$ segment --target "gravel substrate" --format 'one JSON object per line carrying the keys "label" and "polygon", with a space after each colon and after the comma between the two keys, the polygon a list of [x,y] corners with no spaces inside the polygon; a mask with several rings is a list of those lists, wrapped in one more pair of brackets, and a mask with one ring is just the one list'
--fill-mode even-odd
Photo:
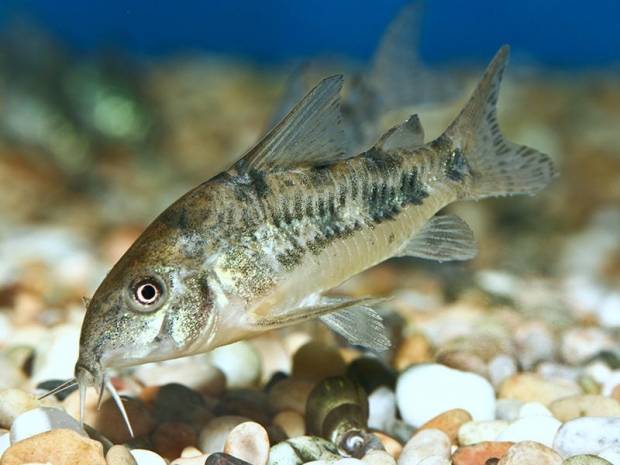
{"label": "gravel substrate", "polygon": [[[449,210],[462,216],[475,232],[480,252],[471,262],[438,264],[412,259],[391,260],[357,276],[335,291],[353,296],[393,296],[379,307],[394,346],[379,355],[351,346],[315,322],[270,333],[189,358],[137,367],[117,373],[112,382],[123,396],[135,435],[132,439],[113,401],[105,394],[99,410],[95,391],[88,393],[85,429],[77,421],[79,406],[77,391],[38,401],[39,396],[73,375],[84,304],[110,267],[150,221],[175,198],[228,165],[258,138],[279,95],[285,72],[258,70],[244,64],[203,57],[156,64],[132,84],[123,98],[140,111],[129,120],[144,125],[128,136],[80,129],[89,125],[88,115],[64,128],[66,141],[85,140],[89,151],[73,164],[51,148],[43,122],[40,136],[0,138],[0,455],[0,465],[31,463],[74,464],[279,464],[403,465],[620,464],[620,95],[620,73],[545,74],[510,67],[500,98],[500,124],[509,139],[549,152],[562,175],[535,197],[497,199],[456,205]],[[462,105],[462,100],[420,113],[428,139],[438,135]],[[68,103],[34,95],[47,106],[49,118],[62,113]],[[10,109],[29,102],[20,100],[0,107],[0,124],[7,128]],[[109,88],[118,77],[109,73],[105,82],[93,80],[88,92]]]}

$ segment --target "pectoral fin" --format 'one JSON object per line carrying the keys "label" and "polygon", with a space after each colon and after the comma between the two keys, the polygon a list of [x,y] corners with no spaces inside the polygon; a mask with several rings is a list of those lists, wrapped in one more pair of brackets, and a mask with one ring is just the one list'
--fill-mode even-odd
{"label": "pectoral fin", "polygon": [[251,323],[264,329],[275,329],[318,318],[331,329],[345,337],[350,343],[365,346],[378,351],[387,349],[391,344],[385,333],[385,330],[381,322],[381,318],[370,306],[384,301],[384,299],[369,297],[357,299],[348,299],[323,297],[318,304],[314,306],[300,307],[282,314],[271,316],[255,316]]}
{"label": "pectoral fin", "polygon": [[473,234],[466,222],[456,215],[450,214],[443,216],[435,216],[416,234],[403,247],[397,256],[411,256],[439,261],[460,260],[472,259],[478,253]]}

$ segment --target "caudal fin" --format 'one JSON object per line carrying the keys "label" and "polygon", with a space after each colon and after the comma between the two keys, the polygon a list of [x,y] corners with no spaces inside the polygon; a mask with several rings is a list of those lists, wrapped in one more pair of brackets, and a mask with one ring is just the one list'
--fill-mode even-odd
{"label": "caudal fin", "polygon": [[502,75],[510,52],[508,46],[504,46],[498,52],[492,61],[469,101],[445,133],[462,152],[469,165],[471,173],[471,182],[463,196],[470,199],[478,199],[493,196],[524,194],[533,194],[544,188],[556,173],[551,160],[548,156],[530,147],[513,143],[505,139],[501,132],[498,124],[496,107]]}

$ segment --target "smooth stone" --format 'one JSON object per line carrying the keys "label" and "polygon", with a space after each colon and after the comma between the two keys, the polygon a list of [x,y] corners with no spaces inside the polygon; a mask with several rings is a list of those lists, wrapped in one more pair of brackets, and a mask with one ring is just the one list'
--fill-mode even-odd
{"label": "smooth stone", "polygon": [[529,402],[523,404],[519,409],[518,414],[518,418],[524,418],[534,416],[545,416],[550,417],[554,416],[552,412],[548,408],[541,404],[537,402]]}
{"label": "smooth stone", "polygon": [[452,464],[451,460],[445,457],[436,455],[435,455],[428,457],[419,462],[418,461],[418,465],[450,465]]}
{"label": "smooth stone", "polygon": [[3,454],[0,465],[23,465],[29,463],[51,463],[55,465],[106,465],[106,461],[103,455],[103,447],[101,443],[83,436],[72,430],[61,428],[44,432],[12,444]]}
{"label": "smooth stone", "polygon": [[518,372],[518,368],[517,363],[513,357],[505,354],[500,354],[489,361],[487,368],[487,373],[490,380],[495,389],[499,388],[499,387],[503,381]]}
{"label": "smooth stone", "polygon": [[167,465],[166,460],[155,452],[145,449],[131,449],[130,452],[136,462],[137,465]]}
{"label": "smooth stone", "polygon": [[515,421],[506,427],[496,438],[497,441],[510,442],[535,441],[548,447],[552,447],[555,436],[562,423],[555,418],[547,416],[529,416]]}
{"label": "smooth stone", "polygon": [[541,321],[529,321],[520,324],[513,332],[513,338],[516,351],[516,356],[521,367],[526,371],[532,370],[539,362],[557,359],[558,345],[555,337],[552,331],[547,324]]}
{"label": "smooth stone", "polygon": [[458,371],[438,364],[424,364],[410,367],[401,374],[397,382],[396,393],[397,402],[402,418],[412,426],[418,427],[447,410],[456,409],[463,409],[469,412],[474,420],[489,420],[494,418],[495,404],[495,392],[490,383],[484,378],[476,374]]}
{"label": "smooth stone", "polygon": [[250,462],[254,465],[266,465],[268,458],[270,446],[268,435],[264,427],[257,423],[252,421],[242,423],[235,427],[230,433],[225,443],[223,452],[246,461]]}
{"label": "smooth stone", "polygon": [[483,377],[487,377],[487,365],[482,357],[470,351],[464,350],[451,350],[439,354],[436,359],[436,362],[447,367],[455,369],[460,371],[474,373]]}
{"label": "smooth stone", "polygon": [[107,465],[138,465],[135,459],[128,448],[122,445],[113,445],[108,451],[106,455],[106,459]]}
{"label": "smooth stone", "polygon": [[403,339],[403,340],[397,347],[394,359],[394,366],[397,370],[402,371],[415,364],[426,363],[432,359],[432,346],[427,337],[422,333],[417,332]]}
{"label": "smooth stone", "polygon": [[295,411],[305,416],[306,405],[307,399],[314,386],[313,382],[306,380],[299,379],[291,377],[287,377],[275,383],[268,391],[268,401],[270,409],[273,413],[290,410]]}
{"label": "smooth stone", "polygon": [[170,422],[185,422],[199,429],[203,427],[211,421],[215,416],[209,409],[203,396],[197,392],[183,385],[176,383],[171,383],[163,386],[157,391],[155,399],[153,403],[154,416],[158,424]]}
{"label": "smooth stone", "polygon": [[519,373],[505,380],[500,387],[498,394],[498,398],[502,398],[517,399],[526,402],[537,402],[543,405],[548,406],[557,399],[583,393],[581,388],[574,382],[563,379],[553,380],[548,380],[535,373],[527,373]]}
{"label": "smooth stone", "polygon": [[304,436],[293,438],[277,444],[271,447],[269,454],[268,465],[302,465],[315,460],[327,460],[334,461],[341,458],[334,444],[322,438],[311,436]]}
{"label": "smooth stone", "polygon": [[489,459],[496,458],[498,459],[502,457],[508,449],[514,445],[514,442],[483,441],[478,443],[470,445],[458,447],[452,456],[452,461],[453,465],[484,465]]}
{"label": "smooth stone", "polygon": [[161,386],[171,384],[180,384],[200,394],[214,396],[220,396],[226,391],[226,376],[223,371],[210,363],[208,358],[204,353],[190,357],[152,364],[144,365],[137,367],[132,376],[144,386]]}
{"label": "smooth stone", "polygon": [[204,465],[207,459],[214,454],[202,454],[194,455],[190,457],[181,457],[176,459],[171,462],[171,465]]}
{"label": "smooth stone", "polygon": [[588,395],[584,394],[560,399],[553,402],[549,407],[554,416],[563,422],[582,417],[620,417],[620,402],[612,398],[599,395]]}
{"label": "smooth stone", "polygon": [[211,363],[218,368],[225,374],[227,387],[231,389],[235,388],[254,387],[258,385],[262,376],[262,361],[259,352],[251,341],[242,340],[238,342],[217,348],[209,352],[208,356]]}
{"label": "smooth stone", "polygon": [[248,418],[239,416],[222,416],[214,419],[205,426],[200,433],[197,444],[198,448],[204,453],[208,453],[223,452],[226,441],[231,431],[239,425],[250,420]]}
{"label": "smooth stone", "polygon": [[69,379],[73,377],[74,367],[78,354],[80,331],[78,326],[71,324],[60,324],[49,329],[46,333],[42,341],[38,342],[37,348],[33,362],[31,380],[35,385],[42,381],[55,378]]}
{"label": "smooth stone", "polygon": [[[344,376],[347,370],[347,366],[338,349],[334,346],[314,341],[310,341],[298,349],[293,357],[292,372],[292,377],[317,383],[327,377],[336,376]],[[316,363],[319,359],[322,363]]]}
{"label": "smooth stone", "polygon": [[444,432],[436,429],[428,429],[418,432],[405,444],[401,453],[397,461],[398,465],[415,465],[424,459],[428,457],[437,455],[449,458],[451,454],[451,440]]}
{"label": "smooth stone", "polygon": [[[344,458],[331,463],[334,465],[362,465],[365,463],[359,459],[353,458]],[[308,462],[311,464],[319,462],[325,462],[323,461],[317,461],[313,462]],[[326,462],[329,463],[331,462]]]}
{"label": "smooth stone", "polygon": [[175,422],[167,422],[159,425],[155,430],[151,436],[151,441],[153,446],[153,450],[161,456],[168,460],[173,460],[180,457],[183,451],[186,447],[196,445],[197,441],[197,434],[195,429],[189,423]]}
{"label": "smooth stone", "polygon": [[604,450],[620,444],[620,418],[610,417],[583,417],[567,421],[559,429],[553,443],[553,448],[566,458],[581,454],[598,454]]}
{"label": "smooth stone", "polygon": [[615,348],[617,343],[611,335],[605,330],[599,327],[575,327],[567,330],[562,334],[561,351],[562,358],[571,365],[579,365],[604,350],[611,350]]}
{"label": "smooth stone", "polygon": [[64,428],[72,431],[84,437],[88,438],[87,434],[81,426],[79,422],[62,410],[48,407],[40,407],[28,411],[17,417],[10,428],[11,445],[20,441],[44,432],[60,428]]}
{"label": "smooth stone", "polygon": [[482,442],[495,441],[497,437],[509,424],[509,422],[504,420],[490,420],[486,421],[476,422],[474,421],[463,424],[459,429],[458,434],[458,444],[461,446],[467,446]]}
{"label": "smooth stone", "polygon": [[376,356],[364,355],[353,360],[349,365],[346,372],[347,377],[364,388],[368,394],[372,393],[382,387],[388,388],[391,392],[394,390],[398,373],[393,368],[389,366]]}
{"label": "smooth stone", "polygon": [[305,419],[301,413],[291,410],[289,410],[280,412],[273,417],[272,424],[281,426],[288,437],[289,438],[296,437],[304,435],[306,430]]}
{"label": "smooth stone", "polygon": [[500,459],[497,465],[522,465],[526,464],[545,465],[562,465],[563,458],[554,450],[537,442],[531,441],[523,441],[516,444],[507,450],[505,454]]}
{"label": "smooth stone", "polygon": [[451,441],[454,445],[458,444],[458,432],[462,425],[472,421],[472,417],[466,410],[460,409],[453,409],[442,413],[428,421],[417,430],[419,431],[429,429],[437,429],[442,431],[447,434]]}
{"label": "smooth stone", "polygon": [[369,428],[380,430],[384,430],[387,424],[395,419],[396,415],[396,397],[394,392],[388,387],[382,386],[373,391],[368,397],[369,414],[367,423]]}
{"label": "smooth stone", "polygon": [[523,401],[516,399],[498,399],[496,403],[496,409],[495,418],[498,420],[514,421],[520,418],[521,408],[527,403]]}
{"label": "smooth stone", "polygon": [[30,410],[41,407],[51,407],[58,406],[58,402],[52,398],[47,398],[40,400],[37,399],[38,395],[18,389],[11,388],[0,390],[0,427],[9,429],[16,418],[22,414]]}
{"label": "smooth stone", "polygon": [[209,455],[204,465],[255,465],[239,458],[226,453],[219,452]]}
{"label": "smooth stone", "polygon": [[1,458],[4,452],[11,444],[9,431],[6,431],[0,435],[0,458]]}
{"label": "smooth stone", "polygon": [[213,409],[213,413],[217,416],[232,415],[242,416],[250,419],[260,424],[269,424],[270,420],[269,406],[267,396],[263,391],[255,389],[244,388],[230,391],[223,395]]}
{"label": "smooth stone", "polygon": [[607,448],[600,453],[599,452],[598,456],[610,462],[614,465],[620,465],[620,444]]}
{"label": "smooth stone", "polygon": [[[119,444],[131,441],[132,437],[126,425],[120,410],[106,389],[99,409],[99,397],[94,390],[87,390],[85,405],[84,422],[92,427],[115,444]],[[154,430],[155,423],[150,411],[141,400],[131,397],[124,397],[123,405],[134,433],[135,437],[148,435]],[[66,397],[62,404],[68,413],[75,418],[79,418],[80,400],[79,392],[77,391]]]}
{"label": "smooth stone", "polygon": [[361,462],[367,465],[397,465],[397,463],[393,456],[388,453],[388,452],[380,450],[373,450],[368,453],[362,457]]}
{"label": "smooth stone", "polygon": [[580,455],[571,457],[562,462],[562,465],[615,465],[610,462],[600,457],[593,455],[587,454],[583,454],[585,455]]}

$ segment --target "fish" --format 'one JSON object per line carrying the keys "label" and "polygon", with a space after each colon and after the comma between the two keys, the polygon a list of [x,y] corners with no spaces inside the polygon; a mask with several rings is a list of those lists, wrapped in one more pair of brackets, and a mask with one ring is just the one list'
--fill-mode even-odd
{"label": "fish", "polygon": [[470,259],[478,253],[472,230],[455,214],[437,215],[442,208],[456,201],[539,192],[556,174],[551,158],[533,148],[506,140],[498,126],[496,104],[510,49],[506,45],[497,52],[468,102],[442,135],[426,144],[420,119],[414,115],[385,132],[370,149],[353,156],[346,153],[346,136],[341,128],[339,106],[343,75],[325,77],[257,144],[228,169],[189,191],[158,216],[119,260],[88,302],[82,326],[74,379],[57,389],[77,384],[80,392],[80,418],[83,423],[86,389],[94,387],[101,397],[107,388],[132,430],[118,394],[110,381],[108,370],[199,354],[265,332],[317,318],[350,341],[379,351],[390,346],[379,316],[372,308],[382,300],[371,296],[360,298],[330,297],[327,292],[358,273],[392,257],[410,256],[442,261]]}

